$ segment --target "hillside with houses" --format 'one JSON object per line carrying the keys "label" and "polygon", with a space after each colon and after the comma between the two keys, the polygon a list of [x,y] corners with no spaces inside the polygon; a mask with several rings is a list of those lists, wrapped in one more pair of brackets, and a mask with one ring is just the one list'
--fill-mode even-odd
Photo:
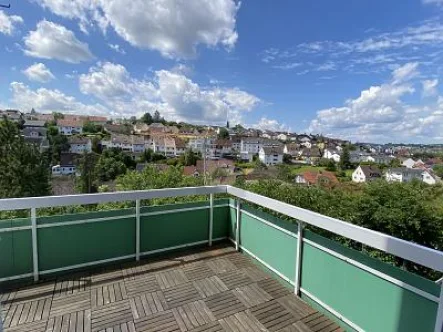
{"label": "hillside with houses", "polygon": [[312,185],[335,186],[346,182],[363,183],[376,180],[391,182],[409,182],[414,180],[433,185],[440,182],[443,148],[432,146],[359,144],[340,139],[304,133],[275,132],[237,126],[203,126],[165,121],[158,112],[152,115],[147,113],[139,119],[112,119],[104,117],[56,113],[44,114],[36,112],[24,113],[17,110],[0,111],[1,116],[19,124],[24,140],[51,155],[50,169],[54,183],[60,183],[60,177],[78,177],[81,173],[81,160],[86,155],[93,155],[94,163],[116,170],[101,179],[104,184],[129,170],[141,172],[148,165],[155,165],[160,172],[169,166],[181,166],[183,174],[187,176],[201,177],[205,183],[233,183],[238,180],[251,181],[278,178],[297,185]]}

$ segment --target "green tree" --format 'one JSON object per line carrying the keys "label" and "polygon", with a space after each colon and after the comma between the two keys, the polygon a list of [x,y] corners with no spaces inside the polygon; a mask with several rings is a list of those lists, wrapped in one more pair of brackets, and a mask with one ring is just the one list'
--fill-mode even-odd
{"label": "green tree", "polygon": [[52,126],[48,128],[47,136],[50,144],[49,154],[51,159],[51,162],[54,166],[60,162],[60,157],[63,152],[68,152],[70,148],[69,141],[68,143],[68,138],[64,135],[59,134],[57,127]]}
{"label": "green tree", "polygon": [[327,164],[326,166],[326,170],[329,171],[333,172],[337,171],[337,168],[335,162],[331,159],[330,159]]}
{"label": "green tree", "polygon": [[148,163],[152,162],[153,154],[153,150],[151,149],[147,149],[143,152],[142,157],[142,162],[144,162]]}
{"label": "green tree", "polygon": [[392,159],[389,164],[390,167],[394,168],[401,167],[401,161],[397,158],[393,159]]}
{"label": "green tree", "polygon": [[49,179],[50,178],[48,161],[44,154],[40,153],[39,149],[34,145],[26,143],[24,139],[20,134],[18,126],[4,117],[0,124],[0,198],[17,197],[27,197],[49,195],[51,191]]}
{"label": "green tree", "polygon": [[154,113],[153,120],[153,122],[158,123],[164,123],[166,122],[164,118],[163,118],[158,110],[157,109]]}
{"label": "green tree", "polygon": [[95,124],[89,121],[86,121],[83,125],[83,132],[85,133],[89,133],[93,134],[98,133],[102,131],[103,127],[99,125],[95,125]]}
{"label": "green tree", "polygon": [[95,170],[97,177],[100,181],[107,181],[116,179],[120,175],[125,174],[127,170],[135,168],[135,161],[128,155],[124,154],[121,150],[117,149],[106,149],[101,155],[96,164]]}
{"label": "green tree", "polygon": [[350,156],[349,147],[347,146],[345,146],[340,157],[340,167],[343,169],[348,169],[352,168],[352,164],[350,160]]}
{"label": "green tree", "polygon": [[84,153],[80,159],[79,165],[80,175],[78,182],[78,187],[80,192],[85,193],[93,193],[97,192],[98,187],[97,186],[97,181],[96,168],[95,168],[97,160],[97,156],[93,153]]}
{"label": "green tree", "polygon": [[435,165],[433,168],[434,173],[439,177],[443,177],[443,165]]}
{"label": "green tree", "polygon": [[59,120],[60,119],[64,119],[64,115],[62,113],[58,112],[53,112],[53,116],[55,121]]}
{"label": "green tree", "polygon": [[141,119],[142,122],[148,125],[152,124],[154,121],[152,115],[148,112],[144,114]]}
{"label": "green tree", "polygon": [[283,157],[283,163],[288,164],[292,164],[292,156],[289,154],[284,154]]}
{"label": "green tree", "polygon": [[229,133],[227,129],[222,127],[220,128],[219,129],[218,138],[221,139],[229,139]]}
{"label": "green tree", "polygon": [[195,166],[198,159],[199,159],[197,155],[194,153],[192,149],[187,149],[184,155],[184,164],[185,166],[189,166],[193,165]]}
{"label": "green tree", "polygon": [[100,137],[96,136],[94,136],[91,141],[91,148],[94,153],[101,154],[102,152],[101,140]]}

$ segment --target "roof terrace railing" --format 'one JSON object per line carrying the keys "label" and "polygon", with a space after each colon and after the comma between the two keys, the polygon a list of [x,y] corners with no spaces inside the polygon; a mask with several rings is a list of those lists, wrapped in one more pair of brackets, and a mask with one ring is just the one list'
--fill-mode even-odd
{"label": "roof terrace railing", "polygon": [[[40,208],[127,201],[135,201],[136,235],[136,260],[140,258],[140,201],[158,198],[179,197],[195,195],[209,195],[210,206],[209,235],[208,244],[212,243],[212,236],[214,200],[214,194],[229,194],[237,199],[236,212],[236,248],[240,249],[239,240],[241,236],[239,232],[240,213],[241,213],[240,201],[246,201],[298,220],[297,253],[295,280],[290,282],[295,286],[295,294],[300,295],[301,246],[303,242],[308,240],[303,240],[303,224],[311,225],[355,241],[437,271],[443,272],[443,252],[429,248],[339,220],[339,219],[329,217],[270,198],[231,186],[205,186],[201,187],[193,187],[147,190],[75,195],[26,198],[0,199],[0,211],[31,209],[31,226],[19,226],[14,229],[31,229],[33,254],[34,279],[38,280],[39,275],[37,245],[37,229],[42,226],[37,226],[37,216],[36,209]],[[434,332],[441,332],[443,327],[443,290],[439,297],[431,300],[438,301],[438,310]],[[0,233],[10,231],[12,228],[0,229]],[[349,322],[357,330],[363,330]]]}

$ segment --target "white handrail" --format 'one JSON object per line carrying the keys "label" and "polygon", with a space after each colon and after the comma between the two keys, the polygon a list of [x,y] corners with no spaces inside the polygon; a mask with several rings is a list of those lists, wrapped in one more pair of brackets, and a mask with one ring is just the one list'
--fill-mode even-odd
{"label": "white handrail", "polygon": [[193,187],[173,188],[131,191],[110,192],[106,193],[69,195],[59,196],[30,197],[28,198],[16,198],[0,199],[0,211],[17,210],[23,209],[38,208],[78,205],[125,201],[133,201],[137,200],[173,197],[214,194],[220,194],[228,192],[226,186],[202,186],[200,187]]}
{"label": "white handrail", "polygon": [[443,252],[410,242],[379,232],[362,227],[346,222],[295,206],[270,198],[231,186],[227,186],[227,193],[243,200],[259,205],[314,226],[318,227],[336,234],[356,241],[385,252],[435,270],[443,272]]}

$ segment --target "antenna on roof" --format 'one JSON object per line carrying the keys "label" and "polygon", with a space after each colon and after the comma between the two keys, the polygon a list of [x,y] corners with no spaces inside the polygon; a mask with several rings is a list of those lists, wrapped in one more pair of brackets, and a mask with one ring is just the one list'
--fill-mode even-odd
{"label": "antenna on roof", "polygon": [[10,4],[6,5],[0,4],[0,8],[6,8],[8,9],[12,6]]}

